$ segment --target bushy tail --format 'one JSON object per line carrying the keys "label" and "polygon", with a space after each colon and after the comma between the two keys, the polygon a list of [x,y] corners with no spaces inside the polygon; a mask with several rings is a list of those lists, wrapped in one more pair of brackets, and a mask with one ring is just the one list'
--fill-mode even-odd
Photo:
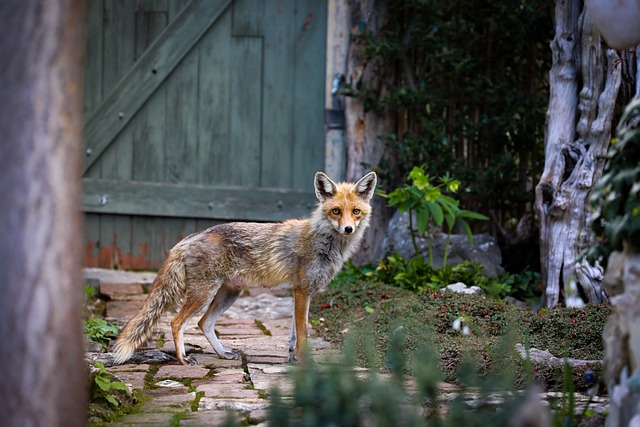
{"label": "bushy tail", "polygon": [[175,303],[182,294],[185,286],[185,270],[179,254],[172,251],[167,259],[160,269],[155,279],[150,293],[142,308],[127,324],[120,333],[114,348],[114,363],[119,364],[123,363],[129,359],[135,351],[149,340],[159,319],[167,307]]}

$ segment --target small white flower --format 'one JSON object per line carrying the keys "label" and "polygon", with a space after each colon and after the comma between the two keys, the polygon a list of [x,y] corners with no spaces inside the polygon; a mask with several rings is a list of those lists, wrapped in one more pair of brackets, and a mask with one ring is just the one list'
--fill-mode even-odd
{"label": "small white flower", "polygon": [[465,336],[470,334],[470,329],[469,327],[465,325],[462,329],[462,334],[465,335]]}
{"label": "small white flower", "polygon": [[461,318],[456,318],[453,322],[452,324],[452,328],[457,331],[460,330],[461,326],[462,320]]}

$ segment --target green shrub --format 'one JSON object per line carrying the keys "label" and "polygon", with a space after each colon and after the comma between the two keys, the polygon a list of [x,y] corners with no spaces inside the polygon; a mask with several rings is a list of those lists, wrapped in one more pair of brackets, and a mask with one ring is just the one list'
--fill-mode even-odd
{"label": "green shrub", "polygon": [[112,324],[101,318],[87,318],[84,323],[84,331],[87,337],[91,340],[102,344],[103,348],[107,348],[108,342],[118,334],[118,328],[116,325]]}
{"label": "green shrub", "polygon": [[461,282],[469,286],[479,286],[490,298],[502,298],[510,296],[527,301],[535,300],[539,295],[539,289],[538,284],[541,277],[538,273],[526,270],[519,274],[512,274],[506,273],[494,278],[486,277],[483,265],[466,261],[454,266],[448,265],[442,268],[436,268],[425,262],[424,257],[418,257],[408,260],[396,253],[377,263],[360,268],[349,262],[337,276],[332,285],[333,287],[340,286],[344,283],[352,283],[362,281],[384,283],[415,292],[432,291],[441,289],[452,283]]}
{"label": "green shrub", "polygon": [[[362,345],[356,361],[364,365],[378,364],[385,359],[394,330],[401,328],[405,333],[404,350],[410,359],[425,341],[432,342],[444,379],[457,382],[464,354],[474,353],[474,372],[484,376],[493,371],[502,371],[505,365],[517,366],[514,383],[521,384],[528,378],[525,367],[513,349],[516,342],[543,350],[548,349],[553,355],[600,361],[603,356],[602,331],[611,310],[608,306],[589,305],[580,309],[561,308],[537,312],[508,305],[498,300],[477,296],[438,291],[413,292],[379,283],[345,283],[317,295],[312,301],[310,317],[322,337],[334,342],[344,342],[345,332],[363,329],[371,341]],[[540,367],[534,367],[536,377],[546,382],[554,376],[560,379],[560,370],[545,371]],[[463,327],[455,329],[454,324],[459,322],[470,329],[468,336],[462,333]],[[587,384],[579,384],[579,377],[585,372],[576,372],[576,387],[584,389]],[[560,381],[550,381],[552,388],[559,389],[562,385]],[[375,354],[367,356],[367,350]]]}

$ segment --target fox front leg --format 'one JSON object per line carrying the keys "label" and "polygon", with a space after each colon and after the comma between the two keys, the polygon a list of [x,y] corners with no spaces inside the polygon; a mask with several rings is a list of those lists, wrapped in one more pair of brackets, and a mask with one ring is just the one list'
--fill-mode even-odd
{"label": "fox front leg", "polygon": [[303,351],[306,345],[307,339],[308,314],[310,302],[310,293],[305,289],[296,289],[295,286],[293,291],[294,301],[294,311],[291,338],[289,361],[293,362],[301,359]]}

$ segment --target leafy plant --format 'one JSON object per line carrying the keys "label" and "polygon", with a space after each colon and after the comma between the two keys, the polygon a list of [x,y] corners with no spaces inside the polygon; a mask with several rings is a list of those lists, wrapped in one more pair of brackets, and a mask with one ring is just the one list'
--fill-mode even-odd
{"label": "leafy plant", "polygon": [[618,138],[612,141],[608,155],[608,161],[604,170],[604,174],[596,186],[591,201],[594,211],[591,218],[592,229],[600,238],[599,243],[586,254],[592,261],[602,259],[605,265],[609,255],[613,251],[621,251],[625,242],[640,249],[640,164],[638,160],[640,156],[640,100],[636,99],[627,106],[618,127]]}
{"label": "leafy plant", "polygon": [[112,405],[118,407],[119,403],[112,393],[116,390],[128,392],[128,388],[123,382],[114,380],[111,377],[106,371],[105,365],[97,361],[93,361],[93,363],[99,371],[94,377],[94,384],[98,387],[100,396]]}
{"label": "leafy plant", "polygon": [[470,244],[474,244],[471,228],[465,219],[487,220],[487,216],[471,211],[461,209],[458,201],[446,193],[455,194],[460,186],[460,181],[454,179],[447,174],[438,179],[439,184],[434,185],[431,177],[425,174],[423,167],[414,167],[407,177],[412,184],[406,184],[394,190],[388,194],[378,193],[382,196],[388,198],[389,206],[397,207],[400,212],[409,212],[409,228],[416,257],[420,256],[416,238],[416,232],[413,225],[413,215],[415,215],[415,221],[418,236],[426,235],[428,241],[429,263],[433,266],[432,231],[432,226],[441,227],[446,224],[447,235],[444,254],[443,268],[446,264],[451,234],[455,225],[460,224],[464,227]]}
{"label": "leafy plant", "polygon": [[112,324],[101,318],[87,318],[84,323],[84,331],[88,338],[94,341],[102,344],[103,348],[106,349],[111,337],[117,336],[118,328],[116,325]]}

